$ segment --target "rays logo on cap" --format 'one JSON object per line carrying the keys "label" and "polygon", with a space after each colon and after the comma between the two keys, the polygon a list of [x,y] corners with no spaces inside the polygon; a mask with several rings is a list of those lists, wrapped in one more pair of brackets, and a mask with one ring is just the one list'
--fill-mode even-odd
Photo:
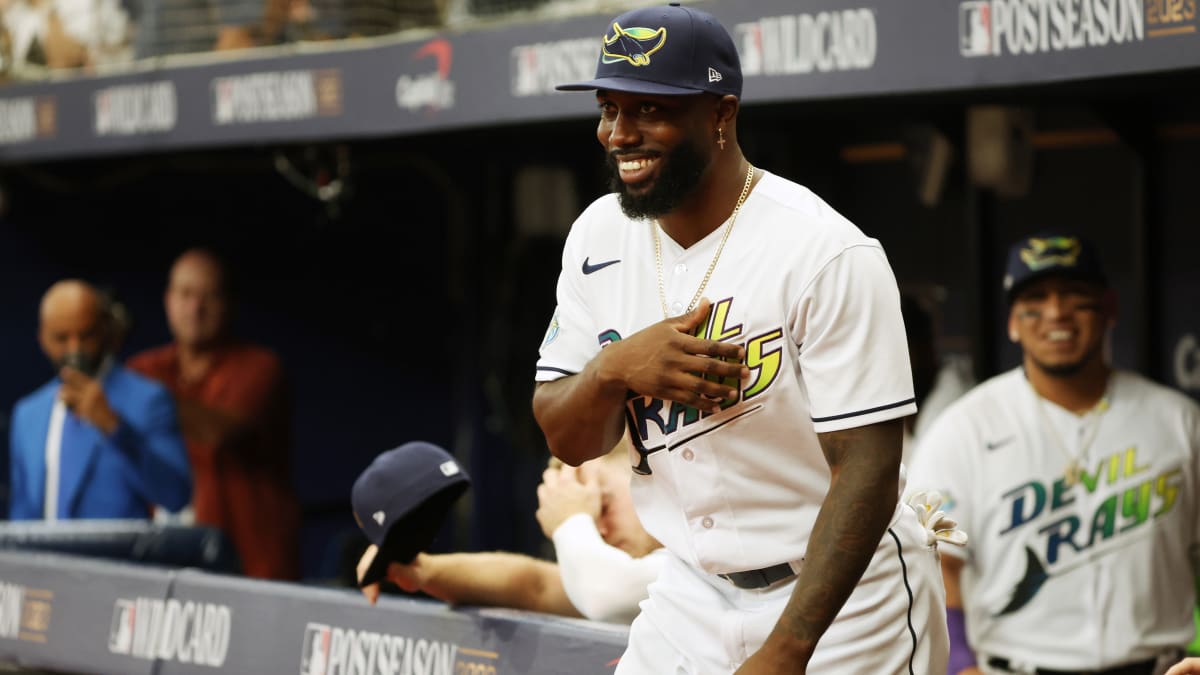
{"label": "rays logo on cap", "polygon": [[1028,248],[1023,248],[1020,253],[1020,258],[1030,270],[1037,271],[1047,267],[1075,267],[1082,248],[1080,241],[1074,237],[1052,237],[1043,239],[1035,238],[1030,239]]}
{"label": "rays logo on cap", "polygon": [[613,35],[604,37],[601,60],[607,64],[624,61],[634,66],[645,66],[650,64],[650,56],[662,48],[667,38],[665,27],[654,29],[642,27],[623,28],[615,21],[612,26]]}

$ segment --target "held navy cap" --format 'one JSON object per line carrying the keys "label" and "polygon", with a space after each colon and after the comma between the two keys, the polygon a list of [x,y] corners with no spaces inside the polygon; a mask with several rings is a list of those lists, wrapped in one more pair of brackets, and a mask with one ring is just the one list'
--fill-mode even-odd
{"label": "held navy cap", "polygon": [[378,547],[378,551],[359,583],[364,586],[382,580],[391,561],[408,563],[421,551],[427,548],[438,532],[452,504],[470,485],[470,479],[450,454],[432,443],[413,441],[382,453],[359,475],[352,488],[352,507],[356,521],[370,542]]}
{"label": "held navy cap", "polygon": [[1107,287],[1108,282],[1095,247],[1092,243],[1076,235],[1058,232],[1044,232],[1018,241],[1010,247],[1003,285],[1007,300],[1011,304],[1019,291],[1028,284],[1047,276],[1062,276],[1086,281]]}
{"label": "held navy cap", "polygon": [[605,90],[656,95],[685,95],[706,92],[722,95],[741,96],[743,79],[738,53],[730,34],[713,16],[705,12],[673,3],[669,5],[633,9],[611,20],[602,41],[595,78],[589,81],[559,85],[556,89],[567,91]]}

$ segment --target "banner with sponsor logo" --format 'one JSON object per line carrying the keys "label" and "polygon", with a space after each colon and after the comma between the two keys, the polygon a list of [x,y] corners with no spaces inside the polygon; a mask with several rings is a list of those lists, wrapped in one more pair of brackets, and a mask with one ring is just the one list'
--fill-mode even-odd
{"label": "banner with sponsor logo", "polygon": [[[357,592],[261,582],[183,570],[177,576],[171,600],[196,606],[191,623],[177,622],[173,638],[163,637],[160,674],[210,672],[218,655],[226,672],[292,672],[304,675],[492,675],[560,672],[610,674],[626,643],[627,628],[505,610],[452,609],[442,603],[386,596],[371,608]],[[180,659],[179,645],[227,645],[226,649],[204,651],[209,661]],[[199,625],[200,607],[217,607],[229,618]],[[232,630],[232,640],[221,630]],[[175,658],[164,658],[174,648]]]}
{"label": "banner with sponsor logo", "polygon": [[332,589],[248,579],[193,570],[147,567],[70,556],[0,552],[0,662],[97,675],[249,673],[298,673],[302,675],[521,675],[535,673],[611,674],[629,635],[627,627],[499,609],[453,609],[439,602],[385,595],[374,608],[354,589]]}
{"label": "banner with sponsor logo", "polygon": [[167,597],[170,583],[168,574],[159,569],[55,555],[0,552],[0,661],[27,665],[63,672],[150,674],[153,670],[153,661],[132,662],[111,652],[112,636],[119,631],[115,609],[125,597],[142,597],[162,603]]}
{"label": "banner with sponsor logo", "polygon": [[[307,140],[386,136],[592,115],[589,96],[554,91],[555,84],[591,77],[609,16],[596,14],[532,23],[515,23],[415,37],[399,35],[390,42],[313,52],[145,70],[127,74],[0,87],[0,161]],[[797,4],[788,0],[714,0],[700,4],[728,26],[740,51],[745,75],[744,102],[749,105],[831,97],[889,95],[1042,83],[1200,67],[1197,0],[965,0],[918,3],[829,0]]]}

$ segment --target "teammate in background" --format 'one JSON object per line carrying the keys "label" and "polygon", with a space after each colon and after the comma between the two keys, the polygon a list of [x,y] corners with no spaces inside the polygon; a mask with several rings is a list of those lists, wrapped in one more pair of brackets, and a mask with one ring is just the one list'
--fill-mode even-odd
{"label": "teammate in background", "polygon": [[937,490],[949,498],[948,512],[974,539],[964,552],[942,556],[952,640],[951,673],[1047,672],[1160,673],[1181,656],[1192,635],[1194,562],[1200,549],[1200,407],[1185,396],[1130,372],[1112,369],[1105,357],[1107,335],[1117,316],[1115,294],[1109,286],[1092,244],[1072,234],[1048,233],[1020,240],[1010,249],[1004,286],[1009,304],[1008,334],[1024,353],[1021,366],[982,383],[946,410],[921,441],[908,485]]}
{"label": "teammate in background", "polygon": [[300,509],[289,483],[290,409],[283,368],[277,356],[267,349],[231,338],[229,328],[232,311],[227,271],[212,253],[194,248],[181,255],[172,266],[164,303],[174,342],[133,356],[128,366],[163,383],[174,395],[195,478],[193,507],[195,523],[217,527],[229,534],[247,576],[289,580],[299,578],[298,530]]}
{"label": "teammate in background", "polygon": [[56,377],[16,403],[12,416],[10,447],[11,474],[10,519],[15,520],[118,519],[147,518],[155,505],[175,512],[189,501],[192,486],[187,457],[171,397],[162,387],[113,363],[109,350],[114,346],[109,311],[103,295],[94,287],[77,279],[57,282],[45,293],[40,307],[38,341],[56,373]]}
{"label": "teammate in background", "polygon": [[618,674],[671,673],[935,672],[945,668],[947,636],[937,556],[914,510],[899,501],[902,418],[916,412],[896,282],[882,248],[807,189],[750,165],[736,139],[742,80],[737,51],[728,32],[710,14],[674,5],[634,9],[607,23],[595,80],[559,88],[594,91],[600,114],[597,136],[607,155],[614,193],[598,199],[575,221],[563,251],[557,308],[541,348],[532,407],[553,453],[573,466],[606,452],[627,427],[635,447],[633,495],[642,524],[670,553],[633,626]]}
{"label": "teammate in background", "polygon": [[[387,579],[409,593],[419,591],[452,604],[506,607],[611,622],[629,623],[638,612],[638,603],[646,597],[646,586],[657,577],[665,556],[660,544],[647,534],[637,519],[629,491],[629,449],[623,441],[607,455],[579,467],[548,468],[538,489],[539,507],[536,514],[544,533],[554,542],[557,563],[508,552],[436,554],[419,553],[411,564],[390,563]],[[378,583],[361,589],[373,605],[381,592]],[[359,578],[376,553],[369,549],[359,562]]]}

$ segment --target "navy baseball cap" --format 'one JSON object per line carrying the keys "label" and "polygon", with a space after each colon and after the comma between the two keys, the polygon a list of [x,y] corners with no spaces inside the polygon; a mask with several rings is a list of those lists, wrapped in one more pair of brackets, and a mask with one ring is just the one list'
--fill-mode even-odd
{"label": "navy baseball cap", "polygon": [[1089,241],[1075,234],[1056,232],[1044,232],[1020,240],[1012,245],[1009,251],[1007,265],[1003,285],[1007,300],[1011,304],[1019,291],[1033,281],[1049,276],[1060,276],[1087,281],[1105,287],[1109,286],[1095,246]]}
{"label": "navy baseball cap", "polygon": [[452,504],[470,486],[470,479],[450,454],[438,446],[427,442],[413,441],[382,453],[362,472],[353,485],[351,498],[355,519],[369,541],[379,549],[359,583],[364,586],[385,578],[388,564],[393,561],[408,563],[421,551],[427,548],[438,532]]}
{"label": "navy baseball cap", "polygon": [[670,5],[640,8],[625,12],[611,21],[602,40],[595,78],[589,81],[559,85],[557,90],[570,91],[604,90],[657,95],[686,95],[707,92],[741,97],[743,80],[739,57],[730,34],[713,16],[705,12],[671,3]]}

